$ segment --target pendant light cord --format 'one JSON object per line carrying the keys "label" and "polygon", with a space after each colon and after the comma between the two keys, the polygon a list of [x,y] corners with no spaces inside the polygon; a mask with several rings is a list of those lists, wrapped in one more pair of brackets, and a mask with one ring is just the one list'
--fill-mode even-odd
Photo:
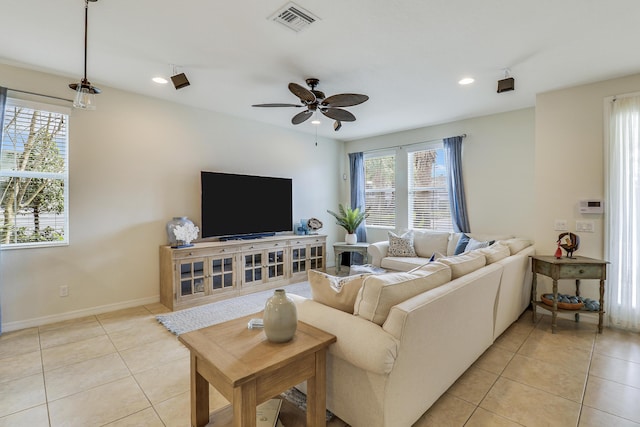
{"label": "pendant light cord", "polygon": [[84,75],[83,82],[84,84],[87,80],[87,43],[88,37],[87,39],[88,29],[88,4],[89,0],[85,0],[85,12],[84,45]]}

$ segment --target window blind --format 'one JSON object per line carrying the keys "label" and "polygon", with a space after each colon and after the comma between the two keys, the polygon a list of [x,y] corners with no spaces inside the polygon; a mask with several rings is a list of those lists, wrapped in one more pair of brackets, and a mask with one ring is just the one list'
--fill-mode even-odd
{"label": "window blind", "polygon": [[449,230],[453,229],[449,201],[449,197],[446,179],[446,169],[444,161],[444,151],[441,143],[433,144],[431,148],[408,152],[408,179],[409,223],[411,229],[438,230]]}
{"label": "window blind", "polygon": [[0,214],[2,218],[0,229],[0,237],[3,248],[63,244],[68,243],[68,109],[27,101],[9,98],[5,108],[4,122],[2,126],[2,147],[0,151]]}
{"label": "window blind", "polygon": [[395,227],[395,212],[396,208],[395,191],[395,154],[387,154],[382,153],[371,155],[365,155],[365,200],[366,212],[370,214],[367,219],[367,227]]}

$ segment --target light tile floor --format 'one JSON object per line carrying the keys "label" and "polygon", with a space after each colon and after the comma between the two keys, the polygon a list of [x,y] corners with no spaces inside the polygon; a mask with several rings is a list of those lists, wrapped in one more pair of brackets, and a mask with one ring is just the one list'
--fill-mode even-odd
{"label": "light tile floor", "polygon": [[[155,320],[155,314],[166,311],[162,305],[155,304],[3,334],[0,338],[0,427],[39,426],[185,426],[189,425],[189,354],[179,341]],[[560,320],[557,334],[550,334],[550,316],[540,314],[535,324],[527,310],[463,375],[416,423],[415,427],[438,426],[560,426],[640,426],[640,334],[606,328],[602,335],[597,334],[595,324]],[[210,407],[216,409],[228,403],[212,388]],[[334,419],[327,424],[332,427],[344,427],[342,420]]]}

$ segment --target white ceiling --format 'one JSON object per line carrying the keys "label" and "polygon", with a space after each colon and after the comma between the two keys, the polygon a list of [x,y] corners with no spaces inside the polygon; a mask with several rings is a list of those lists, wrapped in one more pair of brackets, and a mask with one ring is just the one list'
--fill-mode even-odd
{"label": "white ceiling", "polygon": [[[358,120],[344,125],[338,133],[333,131],[332,120],[325,119],[318,129],[318,135],[348,140],[533,106],[536,93],[640,72],[639,37],[640,2],[636,0],[327,0],[295,0],[297,4],[321,19],[298,33],[268,19],[286,0],[237,1],[205,0],[101,0],[89,3],[88,78],[94,86],[117,88],[314,134],[310,120],[294,127],[289,120],[300,108],[253,108],[256,103],[295,103],[299,100],[286,89],[289,81],[303,85],[306,77],[320,78],[319,88],[328,96],[344,92],[368,94],[368,102],[348,108]],[[2,0],[0,4],[0,61],[69,77],[69,82],[80,80],[83,68],[84,0]],[[178,91],[170,84],[161,87],[150,80],[156,75],[171,75],[170,64],[177,64],[192,84]],[[516,81],[515,91],[496,94],[497,80],[504,78],[504,69],[508,67]],[[457,80],[468,75],[477,80],[470,86],[459,86]]]}

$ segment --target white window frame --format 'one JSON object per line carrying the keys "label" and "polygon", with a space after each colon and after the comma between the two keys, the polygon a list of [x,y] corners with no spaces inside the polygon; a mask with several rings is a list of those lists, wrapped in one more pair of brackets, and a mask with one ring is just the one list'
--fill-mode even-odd
{"label": "white window frame", "polygon": [[[62,181],[63,185],[63,218],[60,218],[64,232],[62,240],[54,241],[15,243],[4,243],[0,242],[0,250],[62,246],[69,246],[69,154],[69,121],[71,114],[71,109],[63,106],[43,103],[11,97],[7,96],[5,111],[10,108],[29,108],[29,109],[55,113],[66,115],[66,134],[64,140],[65,147],[64,162],[64,172],[60,173],[31,171],[13,171],[5,169],[0,166],[0,177],[26,177],[48,179],[57,179]],[[3,150],[8,151],[6,148],[7,141],[3,137]],[[0,123],[0,132],[4,130],[4,123]]]}

